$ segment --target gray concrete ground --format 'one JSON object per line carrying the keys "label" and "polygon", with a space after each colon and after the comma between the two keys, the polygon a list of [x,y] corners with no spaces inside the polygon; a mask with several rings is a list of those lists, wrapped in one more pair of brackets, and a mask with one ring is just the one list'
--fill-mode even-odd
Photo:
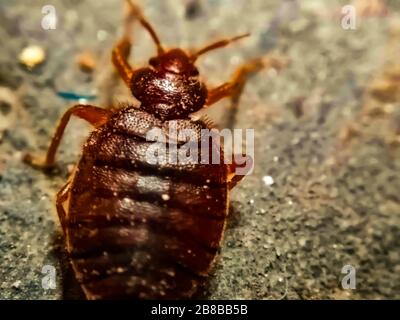
{"label": "gray concrete ground", "polygon": [[[400,109],[398,88],[389,82],[399,80],[400,7],[397,1],[387,1],[389,16],[357,17],[357,30],[344,30],[340,23],[341,6],[347,1],[211,0],[201,1],[200,8],[185,15],[185,1],[142,0],[144,10],[168,46],[196,47],[216,38],[251,31],[252,37],[228,48],[208,55],[199,61],[200,70],[207,83],[215,85],[227,80],[237,66],[247,59],[268,53],[287,58],[291,62],[283,71],[266,70],[253,77],[243,93],[235,127],[255,129],[255,171],[236,188],[231,196],[232,210],[218,264],[209,289],[210,299],[369,299],[400,298]],[[95,104],[105,106],[112,102],[130,99],[122,84],[113,80],[109,51],[121,33],[122,1],[54,1],[59,20],[56,30],[43,30],[40,25],[44,0],[23,1],[0,0],[0,299],[70,299],[82,297],[68,268],[55,209],[54,198],[80,154],[80,147],[90,128],[79,120],[71,122],[62,144],[59,159],[60,170],[49,177],[24,165],[20,159],[26,150],[45,151],[57,120],[70,104],[56,95],[57,91],[71,91],[83,94],[97,93]],[[17,57],[24,47],[35,43],[46,49],[47,57],[44,64],[31,71],[19,65]],[[154,48],[147,35],[137,28],[132,62],[136,65],[144,64]],[[91,50],[99,62],[92,76],[80,71],[76,62],[77,54]],[[43,265],[54,265],[57,271],[57,290],[44,290],[41,285]],[[345,264],[356,267],[356,290],[345,290],[341,288],[342,268]],[[222,124],[229,108],[227,100],[210,109],[209,115]]]}

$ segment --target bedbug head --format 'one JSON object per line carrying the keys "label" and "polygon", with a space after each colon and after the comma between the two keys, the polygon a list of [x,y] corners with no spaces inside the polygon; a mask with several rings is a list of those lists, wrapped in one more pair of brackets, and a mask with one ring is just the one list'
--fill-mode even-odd
{"label": "bedbug head", "polygon": [[191,76],[198,76],[199,72],[195,65],[195,61],[196,61],[198,57],[208,52],[225,46],[233,42],[248,36],[251,35],[248,33],[228,39],[220,40],[188,54],[181,49],[177,48],[166,51],[164,49],[161,45],[157,36],[153,35],[153,38],[157,46],[158,50],[158,56],[153,57],[149,60],[149,64],[154,68],[161,71],[177,74]]}
{"label": "bedbug head", "polygon": [[223,47],[235,41],[248,36],[250,34],[246,34],[215,42],[200,49],[188,52],[178,48],[167,50],[164,48],[159,38],[151,25],[143,16],[139,8],[129,0],[127,0],[130,7],[131,12],[149,33],[157,48],[157,55],[149,60],[150,67],[140,69],[135,71],[130,78],[130,88],[132,93],[141,103],[141,108],[157,116],[162,119],[168,119],[185,118],[190,114],[197,111],[203,107],[206,102],[208,93],[206,87],[198,78],[199,72],[195,65],[197,58],[209,51]]}
{"label": "bedbug head", "polygon": [[163,52],[155,57],[153,57],[149,60],[149,64],[154,68],[161,71],[165,72],[169,72],[174,74],[190,76],[198,76],[200,71],[195,67],[194,62],[191,57],[182,50],[178,48],[172,49],[166,52]]}

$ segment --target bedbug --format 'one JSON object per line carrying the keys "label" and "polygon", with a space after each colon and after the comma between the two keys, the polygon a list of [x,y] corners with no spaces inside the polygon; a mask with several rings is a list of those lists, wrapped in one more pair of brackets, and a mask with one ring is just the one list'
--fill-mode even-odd
{"label": "bedbug", "polygon": [[[210,90],[200,81],[195,62],[199,56],[209,51],[222,47],[247,35],[240,36],[216,42],[197,51],[187,52],[181,49],[165,49],[153,28],[136,5],[128,0],[129,13],[125,22],[125,33],[112,52],[112,61],[123,80],[140,103],[117,109],[104,109],[90,105],[76,105],[69,109],[62,117],[44,159],[27,154],[24,161],[34,167],[45,169],[54,165],[56,152],[67,124],[72,115],[84,119],[95,127],[84,145],[81,157],[67,183],[57,194],[56,205],[67,248],[75,275],[88,299],[117,299],[121,298],[168,299],[191,298],[198,292],[210,272],[220,245],[228,213],[228,191],[244,176],[234,175],[238,164],[172,164],[167,161],[161,164],[149,164],[144,153],[151,142],[147,140],[146,135],[152,128],[164,129],[168,124],[175,123],[179,129],[191,128],[195,130],[208,127],[208,123],[190,120],[189,115],[226,97],[236,98],[250,73],[260,69],[270,62],[265,59],[256,59],[238,69],[231,81]],[[149,66],[133,70],[128,61],[132,41],[128,31],[132,21],[138,21],[149,33],[157,48],[157,55],[149,60]],[[181,148],[176,140],[176,148]]]}

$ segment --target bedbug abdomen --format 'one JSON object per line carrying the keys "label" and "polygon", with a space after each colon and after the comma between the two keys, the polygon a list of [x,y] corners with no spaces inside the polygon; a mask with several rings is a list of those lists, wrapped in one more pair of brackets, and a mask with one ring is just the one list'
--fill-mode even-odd
{"label": "bedbug abdomen", "polygon": [[[209,272],[218,250],[225,223],[227,208],[227,196],[226,169],[224,165],[157,165],[147,163],[143,153],[151,142],[146,141],[140,132],[160,124],[151,116],[128,108],[119,112],[108,124],[93,133],[84,147],[83,154],[74,177],[67,219],[66,235],[68,248],[76,274],[88,298],[97,299],[125,298],[170,299],[192,297]],[[121,118],[126,122],[128,117],[139,117],[141,121],[132,120],[132,123],[141,123],[141,127],[134,130],[121,130]]]}

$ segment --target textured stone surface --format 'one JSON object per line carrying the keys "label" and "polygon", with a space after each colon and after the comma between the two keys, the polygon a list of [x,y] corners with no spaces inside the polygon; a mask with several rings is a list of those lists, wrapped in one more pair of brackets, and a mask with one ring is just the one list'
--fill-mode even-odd
{"label": "textured stone surface", "polygon": [[[343,30],[340,24],[340,9],[347,1],[328,1],[308,0],[299,5],[295,1],[217,0],[202,1],[199,10],[191,10],[185,17],[185,1],[142,0],[146,13],[168,46],[196,47],[216,38],[250,31],[253,36],[231,47],[206,56],[199,61],[201,73],[209,84],[216,85],[226,80],[244,59],[272,52],[290,59],[290,64],[283,72],[263,71],[250,80],[242,97],[236,128],[255,128],[255,171],[232,192],[232,214],[217,267],[208,293],[211,299],[273,299],[400,298],[400,150],[396,145],[396,132],[400,134],[400,104],[396,99],[374,100],[367,90],[375,80],[383,77],[384,70],[395,70],[400,42],[400,8],[396,1],[387,1],[390,15],[385,17],[358,18],[357,30]],[[50,177],[33,170],[20,161],[25,150],[45,151],[57,120],[70,105],[56,95],[56,91],[71,91],[83,94],[97,93],[96,105],[130,99],[125,88],[113,78],[109,56],[111,47],[121,32],[121,1],[53,1],[60,20],[56,30],[41,30],[42,7],[47,1],[32,0],[27,7],[24,1],[0,0],[0,9],[0,141],[0,299],[48,299],[79,298],[80,294],[68,269],[55,210],[54,196],[63,184],[71,167],[79,155],[81,145],[90,128],[80,121],[71,121],[59,154],[60,170]],[[45,48],[48,56],[45,64],[31,72],[18,65],[17,56],[24,46],[36,43]],[[135,29],[136,40],[132,60],[136,65],[142,65],[155,50],[146,33]],[[77,55],[90,49],[99,63],[92,76],[80,71],[76,62]],[[41,286],[41,266],[50,264],[57,268],[57,289],[44,291]],[[357,289],[348,291],[341,288],[342,266],[352,264],[357,269]],[[223,101],[208,112],[215,121],[223,123],[229,101]]]}

